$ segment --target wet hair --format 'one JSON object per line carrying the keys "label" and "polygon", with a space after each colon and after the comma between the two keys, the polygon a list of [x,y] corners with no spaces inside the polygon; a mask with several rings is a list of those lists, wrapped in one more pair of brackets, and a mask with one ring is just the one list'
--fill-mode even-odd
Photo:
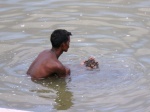
{"label": "wet hair", "polygon": [[50,40],[52,44],[52,47],[57,48],[61,47],[60,46],[63,42],[67,42],[69,40],[69,36],[72,35],[71,32],[69,32],[63,29],[58,29],[54,31],[53,31],[51,35]]}

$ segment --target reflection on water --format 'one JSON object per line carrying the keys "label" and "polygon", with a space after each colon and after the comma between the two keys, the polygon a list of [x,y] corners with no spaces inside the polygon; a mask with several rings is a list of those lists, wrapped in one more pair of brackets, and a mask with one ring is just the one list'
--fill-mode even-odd
{"label": "reflection on water", "polygon": [[[71,112],[77,111],[82,112],[92,111],[101,112],[149,112],[150,108],[150,61],[150,41],[149,37],[150,33],[150,1],[146,0],[133,0],[129,1],[121,0],[75,0],[71,1],[67,0],[29,0],[31,1],[23,0],[1,0],[0,3],[0,49],[0,107],[11,108],[39,112],[43,111],[46,112],[55,112],[59,110]],[[69,51],[61,56],[60,59],[63,63],[71,69],[71,81],[63,80],[50,79],[38,81],[33,81],[25,74],[29,66],[38,54],[43,50],[51,47],[49,39],[51,32],[58,28],[63,28],[72,32],[71,43]],[[91,55],[95,57],[100,64],[100,71],[89,71],[79,64]]]}
{"label": "reflection on water", "polygon": [[56,104],[54,104],[54,108],[58,110],[66,110],[70,108],[73,104],[72,99],[73,95],[71,91],[69,91],[69,89],[67,87],[67,83],[65,79],[51,78],[47,78],[49,79],[37,80],[32,80],[32,81],[45,87],[49,89],[47,90],[31,90],[31,92],[36,92],[39,97],[46,98],[48,101],[48,99],[50,100],[51,98],[50,93],[55,91],[56,95],[56,98],[54,100]]}

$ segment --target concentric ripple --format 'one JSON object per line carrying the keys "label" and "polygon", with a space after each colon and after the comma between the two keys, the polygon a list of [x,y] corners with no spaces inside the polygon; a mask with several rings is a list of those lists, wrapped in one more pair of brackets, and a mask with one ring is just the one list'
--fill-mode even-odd
{"label": "concentric ripple", "polygon": [[98,59],[98,60],[100,64],[100,70],[95,70],[89,71],[91,70],[86,70],[86,68],[82,67],[78,67],[81,65],[74,65],[77,67],[72,67],[72,72],[73,70],[72,76],[71,86],[76,87],[79,89],[84,89],[89,88],[89,90],[94,89],[108,90],[112,89],[115,90],[119,88],[120,89],[133,84],[137,84],[135,83],[141,78],[144,73],[144,67],[139,63],[135,60],[129,57],[117,58],[119,57],[108,58],[108,57],[106,58]]}

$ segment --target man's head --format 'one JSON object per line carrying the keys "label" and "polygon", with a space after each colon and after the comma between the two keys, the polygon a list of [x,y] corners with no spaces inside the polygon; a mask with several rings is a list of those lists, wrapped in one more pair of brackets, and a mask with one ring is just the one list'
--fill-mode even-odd
{"label": "man's head", "polygon": [[65,30],[61,29],[56,29],[58,30],[53,31],[51,35],[50,40],[52,44],[52,47],[57,48],[61,47],[62,45],[64,47],[64,51],[67,51],[69,47],[70,39],[70,35],[72,35],[71,32],[69,32]]}

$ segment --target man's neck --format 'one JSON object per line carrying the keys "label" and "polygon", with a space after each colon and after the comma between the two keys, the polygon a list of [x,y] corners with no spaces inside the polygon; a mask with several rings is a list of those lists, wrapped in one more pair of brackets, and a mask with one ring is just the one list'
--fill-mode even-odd
{"label": "man's neck", "polygon": [[58,48],[59,49],[53,48],[51,50],[54,54],[55,52],[55,54],[58,60],[59,56],[64,52],[62,50]]}

